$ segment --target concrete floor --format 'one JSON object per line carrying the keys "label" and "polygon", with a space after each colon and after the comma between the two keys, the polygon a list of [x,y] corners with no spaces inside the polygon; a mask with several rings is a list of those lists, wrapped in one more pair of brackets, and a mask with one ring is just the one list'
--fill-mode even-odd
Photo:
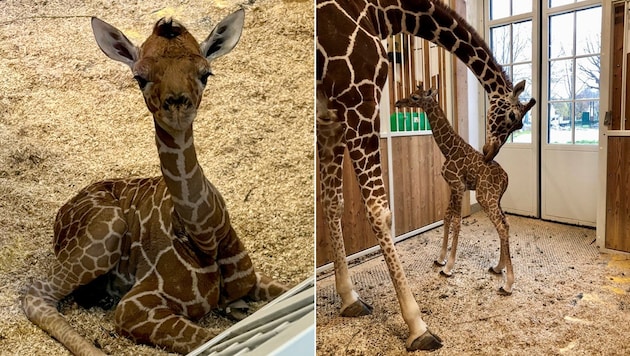
{"label": "concrete floor", "polygon": [[[595,230],[514,216],[507,217],[511,227],[510,243],[515,279],[513,294],[507,297],[498,295],[497,290],[503,283],[503,277],[487,273],[488,266],[496,264],[499,254],[498,235],[484,213],[479,212],[463,220],[453,278],[442,278],[432,263],[439,251],[443,229],[438,228],[396,244],[413,291],[428,326],[444,340],[444,346],[433,355],[523,355],[593,355],[630,355],[630,256],[600,254],[595,244]],[[405,353],[404,342],[407,337],[407,328],[399,313],[399,308],[382,255],[378,255],[350,269],[358,293],[375,308],[372,315],[358,318],[343,318],[339,316],[340,299],[334,290],[334,279],[330,272],[317,279],[317,355],[397,355]]]}

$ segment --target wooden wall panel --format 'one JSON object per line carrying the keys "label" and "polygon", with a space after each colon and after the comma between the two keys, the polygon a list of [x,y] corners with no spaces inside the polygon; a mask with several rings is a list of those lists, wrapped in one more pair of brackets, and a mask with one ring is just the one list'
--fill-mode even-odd
{"label": "wooden wall panel", "polygon": [[606,204],[606,230],[605,247],[609,249],[630,252],[630,141],[630,137],[608,137],[608,143]]}
{"label": "wooden wall panel", "polygon": [[[622,81],[623,75],[623,56],[624,22],[624,4],[622,3],[615,6],[613,22],[613,44],[612,55],[613,59],[612,72],[612,117],[610,129],[614,130],[618,130],[622,129],[621,95],[623,83]],[[630,129],[628,121],[626,122],[626,129]]]}
{"label": "wooden wall panel", "polygon": [[393,159],[393,166],[397,168],[393,170],[394,190],[394,213],[396,217],[396,236],[401,235],[443,219],[448,197],[447,186],[440,174],[441,167],[444,160],[431,135],[397,137],[392,141]]}
{"label": "wooden wall panel", "polygon": [[[440,174],[443,158],[431,135],[396,137],[392,139],[394,178],[394,213],[396,217],[396,236],[414,230],[443,219],[448,197],[447,186]],[[376,245],[376,239],[367,220],[358,185],[347,153],[344,162],[344,194],[345,210],[342,221],[347,256]],[[319,198],[321,193],[319,183],[319,175],[317,175],[316,229],[316,265],[320,266],[332,260],[328,228],[324,221],[323,211]],[[385,186],[388,192],[387,140],[381,139],[381,149]]]}

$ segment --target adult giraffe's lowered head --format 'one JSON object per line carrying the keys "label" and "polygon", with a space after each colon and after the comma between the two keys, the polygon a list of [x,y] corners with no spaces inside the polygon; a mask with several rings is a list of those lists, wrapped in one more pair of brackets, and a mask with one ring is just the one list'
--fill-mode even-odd
{"label": "adult giraffe's lowered head", "polygon": [[487,113],[487,121],[488,125],[487,129],[486,142],[483,147],[484,161],[489,162],[493,160],[511,133],[522,128],[524,123],[522,121],[526,113],[535,105],[536,101],[533,97],[526,103],[520,102],[519,95],[525,90],[525,80],[518,82],[514,87],[512,91],[505,94],[489,94],[489,105]]}

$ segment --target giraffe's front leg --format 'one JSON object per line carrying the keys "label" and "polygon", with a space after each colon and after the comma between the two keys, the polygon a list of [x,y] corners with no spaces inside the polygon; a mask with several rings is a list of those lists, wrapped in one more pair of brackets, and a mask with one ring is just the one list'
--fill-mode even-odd
{"label": "giraffe's front leg", "polygon": [[[120,301],[115,312],[115,318],[117,329],[120,334],[130,338],[136,342],[162,347],[168,350],[183,354],[189,353],[216,335],[207,329],[201,327],[182,315],[182,311],[173,311],[173,300],[167,300],[159,290],[157,276],[152,276],[135,285]],[[214,289],[215,298],[214,303],[218,302],[218,285]]]}
{"label": "giraffe's front leg", "polygon": [[[479,201],[497,230],[500,240],[500,256],[497,265],[489,268],[489,272],[497,275],[501,275],[504,268],[506,269],[506,280],[505,285],[498,290],[499,295],[511,295],[514,278],[509,248],[509,225],[505,215],[501,209],[499,204],[488,204],[489,199],[482,197]],[[500,200],[500,197],[494,200]]]}
{"label": "giraffe's front leg", "polygon": [[[345,135],[349,152],[361,191],[367,214],[368,219],[383,253],[398,299],[402,316],[409,329],[409,336],[406,342],[406,347],[408,351],[421,350],[433,350],[442,347],[442,340],[428,330],[426,323],[422,319],[420,309],[414,297],[397,252],[393,242],[392,233],[392,218],[388,203],[382,175],[380,153],[380,146],[377,127],[371,126],[378,121],[378,106],[375,101],[369,101],[364,99],[361,105],[362,113],[350,109],[347,113],[348,128]],[[373,113],[377,118],[373,121],[365,118],[364,113]]]}
{"label": "giraffe's front leg", "polygon": [[233,228],[230,228],[228,235],[220,241],[218,249],[217,262],[220,268],[222,284],[221,291],[221,304],[230,303],[247,296],[257,300],[270,301],[288,290],[286,286],[255,270],[248,253],[243,243],[241,242]]}
{"label": "giraffe's front leg", "polygon": [[446,257],[448,246],[449,235],[453,217],[453,215],[449,205],[445,214],[444,219],[444,224],[443,226],[444,230],[442,243],[439,256],[434,262],[435,266],[442,267],[447,263]]}
{"label": "giraffe's front leg", "polygon": [[227,234],[220,242],[218,248],[217,263],[221,272],[221,295],[219,304],[227,313],[231,317],[236,320],[241,320],[245,318],[249,310],[249,306],[242,298],[249,298],[256,300],[270,301],[288,290],[287,287],[260,272],[255,271],[251,260],[247,251],[232,227]]}

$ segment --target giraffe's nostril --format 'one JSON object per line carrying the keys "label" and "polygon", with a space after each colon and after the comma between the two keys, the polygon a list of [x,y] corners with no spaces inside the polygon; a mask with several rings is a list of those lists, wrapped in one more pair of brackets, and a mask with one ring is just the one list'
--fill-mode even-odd
{"label": "giraffe's nostril", "polygon": [[176,108],[188,108],[191,104],[191,102],[188,96],[184,94],[179,94],[181,95],[172,95],[167,98],[166,99],[163,104],[163,109],[168,110]]}

